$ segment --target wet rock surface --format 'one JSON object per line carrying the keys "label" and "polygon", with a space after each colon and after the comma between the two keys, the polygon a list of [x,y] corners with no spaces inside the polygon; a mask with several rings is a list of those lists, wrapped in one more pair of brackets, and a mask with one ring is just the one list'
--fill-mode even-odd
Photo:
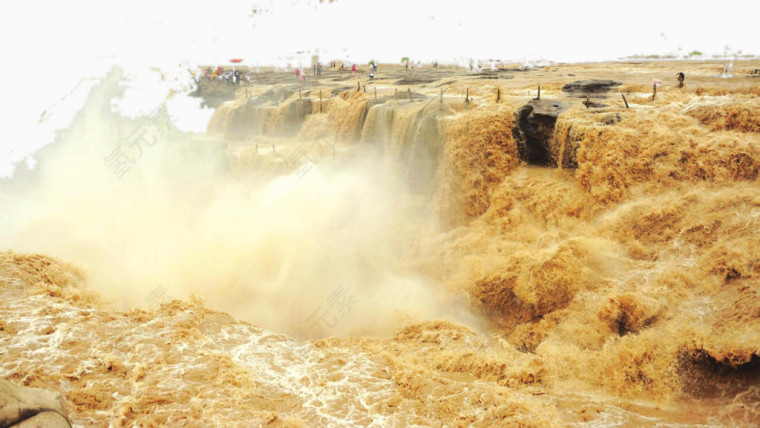
{"label": "wet rock surface", "polygon": [[515,126],[513,130],[513,136],[517,144],[521,160],[533,165],[557,166],[556,152],[552,146],[552,137],[558,116],[568,108],[568,104],[554,100],[534,100],[530,101],[515,112]]}
{"label": "wet rock surface", "polygon": [[613,88],[622,84],[621,82],[610,80],[591,79],[593,80],[582,80],[576,81],[566,84],[562,87],[562,91],[571,94],[583,94],[592,93],[594,94],[607,93]]}
{"label": "wet rock surface", "polygon": [[202,81],[197,86],[195,91],[191,93],[191,96],[199,97],[203,100],[202,105],[206,107],[216,108],[222,103],[226,101],[230,101],[235,99],[235,92],[240,86],[218,82],[213,82],[209,83]]}
{"label": "wet rock surface", "polygon": [[29,388],[17,386],[5,380],[0,379],[0,426],[4,427],[21,428],[43,427],[50,428],[70,428],[62,398],[60,394],[36,388]]}
{"label": "wet rock surface", "polygon": [[412,77],[406,77],[395,82],[396,85],[415,85],[426,84],[431,83],[436,81],[437,79],[433,78],[429,78],[425,79],[426,78]]}

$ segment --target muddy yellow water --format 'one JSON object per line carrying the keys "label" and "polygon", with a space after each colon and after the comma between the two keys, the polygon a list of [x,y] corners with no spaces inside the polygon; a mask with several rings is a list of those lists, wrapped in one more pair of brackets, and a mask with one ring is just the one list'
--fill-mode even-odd
{"label": "muddy yellow water", "polygon": [[[689,65],[658,63],[560,66],[534,70],[507,80],[431,74],[434,83],[413,88],[421,99],[405,99],[381,73],[376,84],[389,97],[377,103],[372,92],[343,91],[329,97],[326,81],[321,113],[316,89],[303,96],[290,90],[287,100],[242,96],[219,107],[206,135],[188,135],[174,129],[162,134],[120,178],[104,162],[129,130],[153,125],[119,116],[106,106],[119,95],[118,76],[106,76],[68,132],[44,153],[36,170],[16,177],[3,188],[0,266],[0,376],[20,384],[62,391],[74,425],[89,426],[754,426],[760,423],[760,156],[758,81],[720,79],[709,64],[693,65],[696,82],[684,88],[663,87],[652,101],[648,79]],[[521,159],[513,130],[515,109],[531,98],[525,92],[544,77],[544,97],[556,97],[572,105],[555,124],[553,147],[574,157],[577,169],[530,165]],[[603,100],[608,106],[590,110],[558,89],[579,76],[621,79],[630,109],[623,106],[617,91]],[[443,83],[449,86],[442,101],[434,99]],[[261,86],[254,93],[262,97],[272,88]]]}

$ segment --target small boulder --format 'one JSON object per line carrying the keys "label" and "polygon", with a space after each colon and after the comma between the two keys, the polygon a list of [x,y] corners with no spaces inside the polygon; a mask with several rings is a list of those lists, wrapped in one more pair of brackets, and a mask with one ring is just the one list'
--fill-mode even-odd
{"label": "small boulder", "polygon": [[31,428],[35,427],[58,428],[70,428],[62,397],[57,393],[35,388],[29,388],[17,386],[0,378],[0,426],[14,428]]}

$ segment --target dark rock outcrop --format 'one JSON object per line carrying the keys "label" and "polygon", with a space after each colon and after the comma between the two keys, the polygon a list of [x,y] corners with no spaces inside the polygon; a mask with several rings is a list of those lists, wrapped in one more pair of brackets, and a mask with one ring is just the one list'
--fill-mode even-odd
{"label": "dark rock outcrop", "polygon": [[[514,77],[513,75],[504,73],[505,70],[498,70],[492,71],[484,71],[471,75],[480,79],[513,79]],[[508,70],[511,71],[513,70]]]}
{"label": "dark rock outcrop", "polygon": [[209,82],[201,81],[197,86],[196,90],[189,95],[202,98],[202,105],[208,107],[215,108],[219,106],[222,102],[234,100],[237,88],[242,86],[226,84],[219,82]]}
{"label": "dark rock outcrop", "polygon": [[607,105],[602,103],[593,101],[589,99],[585,100],[587,101],[583,101],[583,105],[587,107],[588,108],[602,108],[607,107]]}
{"label": "dark rock outcrop", "polygon": [[513,130],[513,135],[518,147],[518,152],[522,160],[530,164],[548,166],[557,166],[557,149],[551,146],[553,142],[552,138],[558,115],[567,109],[567,104],[558,101],[548,100],[535,100],[530,101],[515,112],[515,126]]}
{"label": "dark rock outcrop", "polygon": [[562,91],[573,94],[597,94],[609,92],[613,87],[621,85],[623,83],[610,80],[599,80],[596,79],[592,80],[585,80],[575,81],[567,84],[562,87]]}
{"label": "dark rock outcrop", "polygon": [[423,78],[419,77],[406,77],[395,82],[394,85],[422,85],[434,82],[438,79]]}
{"label": "dark rock outcrop", "polygon": [[0,427],[23,428],[45,427],[54,428],[70,428],[70,426],[64,406],[62,398],[60,394],[40,389],[20,387],[0,378]]}

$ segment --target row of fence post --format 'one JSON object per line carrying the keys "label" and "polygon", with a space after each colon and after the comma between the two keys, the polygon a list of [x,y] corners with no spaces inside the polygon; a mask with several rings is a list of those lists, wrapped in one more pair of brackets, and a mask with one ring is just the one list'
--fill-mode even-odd
{"label": "row of fence post", "polygon": [[[319,92],[319,112],[323,113],[323,106],[322,89]],[[366,95],[366,84],[362,86],[360,82],[357,82],[357,92],[361,92],[363,87],[363,91]],[[501,88],[496,88],[496,103],[499,103],[501,99]],[[534,100],[541,100],[541,85],[538,85],[537,90],[537,96]],[[469,88],[466,89],[465,103],[469,104],[471,101],[469,95]],[[586,93],[586,100],[584,103],[588,109],[591,104],[590,100],[590,96]],[[657,85],[653,84],[653,90],[652,101],[654,101],[657,93]],[[276,91],[275,98],[275,106],[278,107],[279,103],[279,93]],[[630,107],[624,94],[621,93],[626,109]],[[411,92],[411,88],[407,88],[409,100],[413,101],[413,96]],[[444,90],[441,87],[440,92],[440,101],[442,104]],[[374,99],[377,100],[377,87],[374,87]],[[299,88],[299,100],[302,100],[302,90]],[[394,86],[394,96],[398,96],[398,90]],[[248,90],[246,87],[246,93]]]}

